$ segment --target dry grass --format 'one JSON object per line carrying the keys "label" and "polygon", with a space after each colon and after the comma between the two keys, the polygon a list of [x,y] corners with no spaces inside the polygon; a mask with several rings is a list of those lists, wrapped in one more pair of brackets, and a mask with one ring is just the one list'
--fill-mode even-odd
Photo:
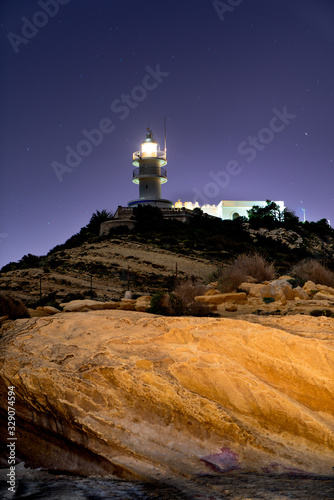
{"label": "dry grass", "polygon": [[205,285],[197,283],[193,283],[193,282],[189,280],[176,286],[174,290],[174,294],[181,299],[184,305],[186,306],[193,302],[195,297],[198,296],[203,295],[207,289]]}
{"label": "dry grass", "polygon": [[291,270],[291,275],[301,279],[305,281],[312,281],[316,284],[320,284],[325,285],[330,287],[334,287],[334,273],[318,261],[314,259],[305,259],[294,266]]}
{"label": "dry grass", "polygon": [[276,277],[276,272],[274,266],[258,253],[252,254],[243,254],[237,257],[233,262],[222,269],[220,278],[218,280],[218,289],[222,292],[231,292],[237,289],[240,284],[244,282],[257,282],[270,281]]}
{"label": "dry grass", "polygon": [[167,293],[161,292],[154,295],[151,301],[151,306],[148,312],[169,316],[181,316],[185,315],[198,316],[208,316],[210,313],[209,307],[205,304],[199,303],[194,300],[195,296],[203,295],[208,288],[204,285],[190,281],[177,285],[172,293]]}
{"label": "dry grass", "polygon": [[182,303],[183,314],[194,316],[207,316],[209,313],[209,309],[207,305],[195,301],[194,298],[197,296],[203,295],[207,289],[205,285],[190,281],[180,284],[175,288],[174,293],[175,297]]}

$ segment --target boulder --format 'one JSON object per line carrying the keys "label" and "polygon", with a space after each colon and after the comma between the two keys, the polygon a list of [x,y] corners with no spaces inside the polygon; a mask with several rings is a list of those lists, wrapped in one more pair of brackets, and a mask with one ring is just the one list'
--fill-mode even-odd
{"label": "boulder", "polygon": [[238,290],[239,289],[245,292],[251,297],[261,297],[261,289],[263,288],[263,284],[245,282],[238,286]]}
{"label": "boulder", "polygon": [[135,305],[135,309],[136,311],[145,312],[149,309],[151,301],[151,296],[140,296],[136,301]]}
{"label": "boulder", "polygon": [[37,317],[41,317],[48,316],[48,314],[43,311],[45,310],[39,310],[31,308],[27,308],[30,318]]}
{"label": "boulder", "polygon": [[299,286],[293,289],[294,295],[295,298],[298,299],[305,300],[309,300],[310,298],[310,297],[306,290],[305,290]]}
{"label": "boulder", "polygon": [[103,309],[114,309],[118,308],[118,307],[120,303],[116,301],[109,301],[102,303],[103,305]]}
{"label": "boulder", "polygon": [[216,295],[220,293],[218,290],[214,289],[211,289],[207,290],[204,294],[204,295],[208,295],[208,296],[212,295]]}
{"label": "boulder", "polygon": [[229,304],[231,305],[227,305],[225,308],[225,311],[230,312],[234,312],[238,310],[238,308],[236,304]]}
{"label": "boulder", "polygon": [[328,295],[333,295],[334,297],[334,288],[324,285],[318,284],[316,286],[316,290],[317,290],[324,293]]}
{"label": "boulder", "polygon": [[194,301],[201,302],[207,304],[221,304],[226,302],[230,302],[239,304],[243,304],[247,302],[247,295],[244,291],[239,293],[227,293],[211,295],[207,295],[199,296],[195,297]]}
{"label": "boulder", "polygon": [[[101,474],[127,480],[132,479],[151,481],[170,479],[169,486],[185,477],[188,485],[196,485],[199,477],[237,468],[249,480],[257,470],[265,480],[266,467],[273,464],[286,474],[303,473],[309,482],[313,474],[324,474],[326,481],[333,477],[334,420],[333,411],[334,377],[334,323],[332,319],[300,316],[270,317],[255,317],[267,325],[229,318],[164,317],[135,312],[97,310],[84,313],[63,313],[44,318],[18,320],[9,324],[0,344],[0,380],[0,404],[3,414],[7,412],[8,386],[15,386],[15,406],[20,419],[19,438],[16,442],[16,457],[31,466],[90,476]],[[224,480],[211,478],[214,486]],[[217,490],[206,497],[217,497]],[[167,498],[177,498],[172,492]]]}
{"label": "boulder", "polygon": [[105,303],[97,301],[88,299],[84,299],[82,300],[73,300],[67,303],[64,303],[60,304],[63,309],[64,312],[79,312],[85,310],[85,311],[89,310],[93,310],[104,309],[103,304]]}
{"label": "boulder", "polygon": [[303,288],[310,296],[311,294],[311,292],[313,292],[317,290],[317,285],[312,281],[308,281],[304,284]]}
{"label": "boulder", "polygon": [[37,306],[36,311],[40,311],[45,313],[46,314],[51,315],[56,314],[61,312],[60,310],[54,307],[50,306],[44,306],[42,307],[38,307]]}
{"label": "boulder", "polygon": [[334,301],[334,295],[328,293],[322,292],[321,291],[314,294],[313,299],[318,300],[323,300],[328,301],[333,303]]}
{"label": "boulder", "polygon": [[132,301],[132,299],[122,299],[122,300],[119,304],[118,309],[126,311],[135,311],[135,304],[136,300]]}
{"label": "boulder", "polygon": [[269,283],[261,288],[260,293],[262,298],[272,298],[275,300],[282,300],[283,296],[287,300],[293,300],[295,295],[292,287],[290,283],[286,280],[279,279]]}

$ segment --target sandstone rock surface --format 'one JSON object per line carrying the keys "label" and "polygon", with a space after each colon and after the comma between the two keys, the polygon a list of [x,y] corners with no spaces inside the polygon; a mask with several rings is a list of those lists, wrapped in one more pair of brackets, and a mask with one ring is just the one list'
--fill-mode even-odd
{"label": "sandstone rock surface", "polygon": [[[0,387],[2,406],[7,398],[7,386],[15,385],[16,396],[17,434],[17,456],[31,465],[90,474],[97,472],[127,478],[191,477],[203,473],[218,473],[232,467],[248,470],[275,470],[274,464],[280,464],[280,470],[295,470],[332,475],[334,440],[334,320],[327,318],[308,318],[297,316],[281,318],[260,318],[266,325],[231,319],[160,317],[144,313],[115,310],[99,310],[82,313],[62,313],[47,317],[15,320],[3,333],[0,343]],[[3,405],[2,418],[6,417],[6,409]]]}

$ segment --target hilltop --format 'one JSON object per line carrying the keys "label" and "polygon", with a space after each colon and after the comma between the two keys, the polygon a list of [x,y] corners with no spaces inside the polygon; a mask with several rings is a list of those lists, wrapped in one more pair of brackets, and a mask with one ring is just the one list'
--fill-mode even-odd
{"label": "hilltop", "polygon": [[58,245],[45,256],[24,255],[19,262],[6,265],[0,270],[0,293],[9,294],[21,300],[28,305],[36,304],[42,296],[42,303],[52,303],[75,299],[92,298],[99,300],[119,300],[129,288],[135,295],[150,294],[160,291],[171,291],[177,281],[190,279],[202,283],[215,281],[220,269],[240,254],[258,252],[275,265],[279,275],[287,274],[293,265],[305,258],[313,258],[325,263],[329,269],[334,270],[334,231],[325,221],[300,223],[297,218],[288,213],[283,220],[277,220],[270,210],[264,213],[257,213],[248,221],[244,218],[228,221],[210,217],[196,209],[189,223],[163,219],[160,210],[150,207],[143,207],[133,214],[136,224],[133,230],[123,225],[111,231],[108,236],[99,237],[100,223],[113,217],[105,211],[95,213],[88,224],[63,244]]}

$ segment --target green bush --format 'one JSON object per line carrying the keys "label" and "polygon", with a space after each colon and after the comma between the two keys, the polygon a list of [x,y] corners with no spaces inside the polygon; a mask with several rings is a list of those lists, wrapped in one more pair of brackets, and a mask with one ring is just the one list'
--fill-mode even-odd
{"label": "green bush", "polygon": [[265,297],[263,298],[263,302],[265,302],[267,304],[274,302],[275,302],[275,299],[271,297]]}
{"label": "green bush", "polygon": [[324,316],[327,317],[334,318],[334,313],[332,310],[326,309],[322,309],[324,310],[312,310],[310,313],[311,316],[318,317]]}

